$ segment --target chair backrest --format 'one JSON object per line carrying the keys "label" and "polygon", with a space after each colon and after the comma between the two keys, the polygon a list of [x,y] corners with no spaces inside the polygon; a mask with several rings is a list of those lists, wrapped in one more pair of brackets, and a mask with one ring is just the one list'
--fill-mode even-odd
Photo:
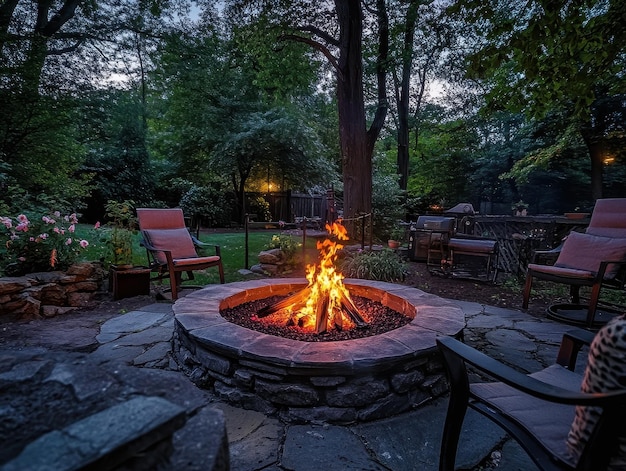
{"label": "chair backrest", "polygon": [[136,209],[140,230],[157,229],[169,229],[186,228],[182,209],[178,208],[167,208],[163,209],[159,208],[138,208]]}
{"label": "chair backrest", "polygon": [[615,237],[626,238],[626,198],[609,198],[597,200],[586,233],[606,237]]}
{"label": "chair backrest", "polygon": [[[157,208],[137,208],[137,217],[142,235],[148,243],[157,249],[170,251],[174,259],[194,258],[198,256],[191,236],[185,225],[183,213],[180,208],[163,209]],[[167,259],[163,252],[155,252],[154,257],[160,263],[166,263]]]}

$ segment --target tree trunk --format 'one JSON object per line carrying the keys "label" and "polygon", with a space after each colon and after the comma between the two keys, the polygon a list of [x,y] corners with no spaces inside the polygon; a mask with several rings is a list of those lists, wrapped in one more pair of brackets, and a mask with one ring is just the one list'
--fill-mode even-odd
{"label": "tree trunk", "polygon": [[591,128],[591,124],[587,123],[580,131],[583,139],[587,146],[591,162],[591,196],[594,201],[603,197],[603,171],[605,147],[604,143],[601,137],[595,136],[595,134]]}
{"label": "tree trunk", "polygon": [[372,206],[372,165],[371,152],[368,156],[362,73],[362,14],[360,0],[336,0],[336,9],[340,28],[337,91],[340,140],[344,189],[344,218],[348,219],[347,225],[352,235],[354,226],[349,220],[363,213],[370,213]]}
{"label": "tree trunk", "polygon": [[402,76],[400,86],[400,92],[397,96],[398,120],[398,127],[397,138],[398,142],[397,151],[397,170],[400,177],[399,183],[400,189],[406,191],[408,185],[409,163],[409,90],[413,52],[413,47],[415,28],[417,18],[418,2],[413,0],[407,10],[404,35],[404,40],[402,64]]}
{"label": "tree trunk", "polygon": [[349,233],[354,237],[356,225],[353,218],[372,212],[372,161],[373,149],[386,115],[385,63],[388,51],[388,36],[386,16],[383,0],[377,0],[380,39],[379,46],[379,67],[377,73],[379,106],[369,131],[367,131],[362,75],[362,43],[363,19],[360,0],[336,0],[335,4],[340,29],[337,85],[340,143],[343,164],[342,168],[344,188],[344,216]]}

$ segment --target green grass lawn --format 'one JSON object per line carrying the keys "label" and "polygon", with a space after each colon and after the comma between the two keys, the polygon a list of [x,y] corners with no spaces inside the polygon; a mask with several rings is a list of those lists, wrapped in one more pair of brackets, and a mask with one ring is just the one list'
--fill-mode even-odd
{"label": "green grass lawn", "polygon": [[[239,270],[245,268],[245,232],[241,230],[233,232],[200,231],[200,241],[210,244],[215,244],[220,246],[226,282],[242,281],[246,279],[245,275],[238,274]],[[82,253],[83,260],[92,261],[102,260],[106,262],[108,249],[105,240],[102,240],[105,233],[101,229],[95,230],[90,225],[78,224],[76,236],[86,239],[89,243],[89,247]],[[249,232],[248,245],[249,252],[248,267],[258,263],[258,255],[279,231],[254,230]],[[205,273],[196,271],[193,284],[200,285],[219,283],[219,276],[217,268],[208,268]],[[133,263],[138,266],[145,266],[147,262],[146,250],[140,246],[141,237],[139,233],[134,235],[133,248]],[[307,238],[307,249],[315,249],[315,239]],[[295,241],[302,243],[301,237],[294,236]],[[205,255],[211,255],[215,254],[209,249]]]}

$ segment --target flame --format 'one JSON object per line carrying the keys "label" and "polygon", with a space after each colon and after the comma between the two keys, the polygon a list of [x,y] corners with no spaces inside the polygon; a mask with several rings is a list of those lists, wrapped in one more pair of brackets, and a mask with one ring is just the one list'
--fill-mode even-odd
{"label": "flame", "polygon": [[[306,267],[309,293],[304,305],[286,307],[276,314],[292,321],[296,325],[300,326],[303,331],[308,332],[316,331],[320,306],[325,307],[327,314],[327,329],[331,330],[334,325],[346,331],[355,327],[354,321],[343,313],[341,302],[342,296],[351,301],[348,290],[343,283],[344,276],[336,270],[335,263],[338,253],[345,245],[328,238],[323,241],[317,241],[317,248],[320,253],[320,260],[318,264],[311,264]],[[326,224],[326,230],[339,241],[349,240],[346,229],[339,221],[332,224]],[[273,322],[280,321],[273,314]]]}

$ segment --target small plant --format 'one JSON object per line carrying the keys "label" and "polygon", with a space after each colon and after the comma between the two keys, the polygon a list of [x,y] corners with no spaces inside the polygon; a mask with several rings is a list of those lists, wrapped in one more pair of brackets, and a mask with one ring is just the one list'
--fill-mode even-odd
{"label": "small plant", "polygon": [[396,241],[403,242],[405,238],[406,234],[406,229],[403,227],[398,226],[393,228],[390,234],[390,239]]}
{"label": "small plant", "polygon": [[136,232],[137,220],[134,213],[134,201],[128,200],[121,202],[110,200],[105,206],[106,214],[109,219],[107,225],[109,228],[104,234],[106,244],[109,250],[109,262],[114,265],[118,266],[127,265],[132,265],[133,255],[133,236]]}
{"label": "small plant", "polygon": [[401,281],[404,277],[406,269],[406,265],[397,254],[390,250],[384,249],[380,251],[362,251],[346,257],[341,266],[341,271],[346,277],[384,281]]}
{"label": "small plant", "polygon": [[288,235],[281,234],[279,235],[273,235],[271,240],[265,247],[266,250],[276,249],[280,249],[283,253],[288,264],[289,263],[293,263],[295,257],[298,250],[301,246],[301,243],[297,241],[292,237]]}
{"label": "small plant", "polygon": [[22,275],[30,272],[45,271],[56,269],[66,269],[76,261],[82,249],[86,248],[90,244],[85,240],[78,240],[74,235],[78,218],[75,213],[64,216],[58,211],[47,214],[34,216],[30,218],[24,214],[20,214],[17,218],[5,217],[0,217],[0,223],[4,231],[3,236],[5,240],[2,264],[4,272],[9,275]]}

